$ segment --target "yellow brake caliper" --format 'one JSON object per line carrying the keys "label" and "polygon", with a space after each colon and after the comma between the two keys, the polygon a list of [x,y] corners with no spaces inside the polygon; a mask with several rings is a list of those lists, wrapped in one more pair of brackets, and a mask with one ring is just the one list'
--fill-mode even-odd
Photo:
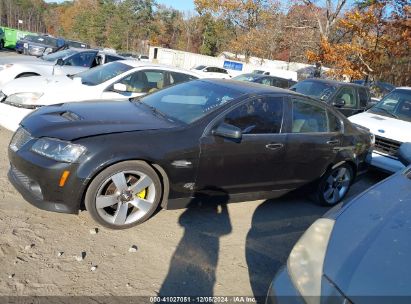
{"label": "yellow brake caliper", "polygon": [[147,192],[146,189],[144,189],[136,195],[138,198],[145,199],[146,197]]}

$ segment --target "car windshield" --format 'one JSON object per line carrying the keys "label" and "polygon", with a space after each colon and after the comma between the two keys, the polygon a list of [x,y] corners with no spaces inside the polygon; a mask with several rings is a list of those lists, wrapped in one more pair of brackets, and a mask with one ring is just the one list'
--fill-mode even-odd
{"label": "car windshield", "polygon": [[411,122],[411,90],[406,90],[396,89],[384,97],[382,100],[369,110],[370,112],[399,119],[402,120]]}
{"label": "car windshield", "polygon": [[39,36],[32,42],[35,42],[47,45],[54,47],[58,46],[58,40],[54,38],[45,36]]}
{"label": "car windshield", "polygon": [[242,92],[228,87],[205,81],[195,80],[170,87],[141,98],[136,101],[148,106],[155,111],[164,115],[173,120],[189,124],[200,119],[217,108],[229,101],[242,95]]}
{"label": "car windshield", "polygon": [[201,70],[205,68],[207,66],[201,65],[198,66],[193,69],[197,70]]}
{"label": "car windshield", "polygon": [[231,79],[234,79],[232,80],[245,81],[252,82],[259,78],[260,76],[257,74],[245,74],[237,76]]}
{"label": "car windshield", "polygon": [[37,36],[27,35],[29,36],[25,36],[23,39],[30,42],[34,42],[38,40],[35,40],[39,37]]}
{"label": "car windshield", "polygon": [[44,60],[52,62],[56,61],[59,59],[63,59],[76,53],[77,53],[77,51],[69,49],[68,49],[66,50],[65,50],[54,53],[47,55],[42,56],[41,58]]}
{"label": "car windshield", "polygon": [[67,43],[70,47],[79,48],[87,48],[87,45],[84,43],[79,42],[75,41],[67,41]]}
{"label": "car windshield", "polygon": [[290,88],[290,89],[295,91],[301,94],[327,101],[329,99],[336,90],[337,88],[338,87],[330,83],[328,83],[317,81],[303,81],[296,84]]}
{"label": "car windshield", "polygon": [[133,67],[123,63],[117,62],[112,62],[105,65],[98,66],[89,70],[76,74],[75,77],[80,77],[83,85],[93,86],[98,85],[126,72],[132,69]]}

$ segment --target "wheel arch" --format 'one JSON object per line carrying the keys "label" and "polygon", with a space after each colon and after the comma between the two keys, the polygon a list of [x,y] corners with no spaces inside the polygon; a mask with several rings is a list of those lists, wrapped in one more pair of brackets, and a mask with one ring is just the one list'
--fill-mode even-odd
{"label": "wheel arch", "polygon": [[158,175],[163,188],[162,195],[160,199],[160,205],[162,208],[166,208],[168,202],[168,198],[170,189],[170,184],[168,176],[165,170],[160,165],[153,161],[148,160],[143,158],[126,158],[119,160],[115,160],[106,163],[98,168],[98,170],[94,171],[87,179],[81,195],[81,200],[79,210],[85,210],[85,197],[91,183],[97,175],[106,169],[116,164],[129,161],[139,161],[144,162],[150,166]]}
{"label": "wheel arch", "polygon": [[19,78],[33,76],[41,76],[41,75],[35,72],[23,72],[19,74],[15,77],[16,79]]}

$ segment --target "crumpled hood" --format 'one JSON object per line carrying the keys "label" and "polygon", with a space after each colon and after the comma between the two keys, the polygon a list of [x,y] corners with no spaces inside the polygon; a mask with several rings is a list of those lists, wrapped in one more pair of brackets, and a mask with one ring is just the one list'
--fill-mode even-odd
{"label": "crumpled hood", "polygon": [[341,214],[337,217],[328,247],[323,270],[325,275],[352,301],[357,304],[366,302],[370,304],[370,299],[363,296],[411,296],[411,209],[411,173],[408,177],[400,171],[399,173],[382,182],[363,194],[347,205]]}
{"label": "crumpled hood", "polygon": [[35,137],[51,137],[66,140],[72,140],[85,137],[112,133],[162,129],[175,127],[174,123],[156,115],[147,107],[128,101],[89,101],[91,102],[72,103],[62,104],[45,107],[40,108],[26,117],[20,124]]}
{"label": "crumpled hood", "polygon": [[19,78],[11,81],[3,86],[2,91],[7,96],[18,93],[27,92],[36,92],[44,94],[39,101],[39,104],[43,105],[47,105],[71,101],[73,94],[71,94],[73,90],[77,91],[86,89],[88,88],[81,84],[81,80],[74,78],[72,79],[64,75],[59,76],[38,76]]}
{"label": "crumpled hood", "polygon": [[401,142],[411,142],[411,132],[405,131],[411,129],[411,122],[406,121],[384,116],[369,112],[365,112],[347,118],[352,122],[370,129],[371,132],[378,136],[379,136],[395,140]]}

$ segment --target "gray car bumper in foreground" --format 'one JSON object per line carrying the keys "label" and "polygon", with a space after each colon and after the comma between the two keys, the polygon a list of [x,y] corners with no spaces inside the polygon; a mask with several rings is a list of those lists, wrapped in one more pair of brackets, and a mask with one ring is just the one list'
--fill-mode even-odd
{"label": "gray car bumper in foreground", "polygon": [[294,286],[288,273],[286,267],[282,267],[277,273],[269,288],[266,301],[266,304],[281,304],[285,303],[290,304],[305,304],[304,300]]}

